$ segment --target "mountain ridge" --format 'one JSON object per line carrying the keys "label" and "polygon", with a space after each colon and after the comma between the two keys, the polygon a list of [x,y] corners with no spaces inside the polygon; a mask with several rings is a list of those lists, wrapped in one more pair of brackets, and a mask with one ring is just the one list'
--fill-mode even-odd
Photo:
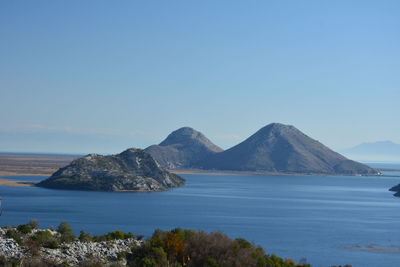
{"label": "mountain ridge", "polygon": [[[179,135],[188,129],[194,130],[188,127],[181,128],[173,132],[162,142],[157,146],[151,146],[146,149],[160,164],[168,168],[177,169],[195,169],[210,170],[264,172],[302,174],[317,174],[364,175],[379,174],[379,172],[363,164],[348,159],[342,155],[330,149],[318,141],[313,139],[300,131],[295,126],[278,123],[271,123],[261,128],[255,133],[240,143],[224,151],[222,149],[212,151],[208,146],[208,152],[206,156],[196,147],[187,142],[183,142],[184,138]],[[185,161],[185,153],[182,153],[182,147],[189,151],[190,159]],[[208,144],[213,143],[203,135]]]}

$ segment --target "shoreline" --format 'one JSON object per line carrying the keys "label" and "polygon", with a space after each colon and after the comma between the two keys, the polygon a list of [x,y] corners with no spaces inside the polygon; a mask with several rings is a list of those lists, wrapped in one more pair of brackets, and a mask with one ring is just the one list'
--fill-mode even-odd
{"label": "shoreline", "polygon": [[12,180],[0,178],[0,186],[11,186],[24,187],[22,186],[30,187],[34,186],[36,183],[28,181],[22,181]]}
{"label": "shoreline", "polygon": [[[321,176],[325,177],[332,176],[343,176],[366,177],[399,177],[400,179],[400,175],[383,175],[385,174],[377,175],[365,175],[337,174],[315,173],[293,173],[279,172],[257,171],[235,171],[213,170],[189,169],[171,169],[173,170],[168,170],[169,172],[180,175],[181,174],[207,175],[251,175],[274,176]],[[378,169],[379,171],[396,172],[400,172],[400,170],[390,169]]]}
{"label": "shoreline", "polygon": [[[276,176],[321,176],[325,177],[332,176],[353,176],[357,177],[370,176],[375,176],[373,175],[365,175],[361,176],[355,175],[341,175],[325,174],[289,173],[253,171],[234,171],[212,170],[190,169],[173,169],[167,171],[179,175],[187,174],[192,175],[253,175]],[[20,180],[13,180],[7,179],[7,177],[28,176],[40,176],[49,177],[52,173],[47,170],[34,172],[31,173],[23,171],[4,171],[0,170],[0,186],[15,186],[24,187],[22,186],[31,187],[36,184],[35,182]],[[379,168],[378,171],[395,172],[400,172],[400,170],[396,169],[387,169]],[[394,175],[386,174],[384,175],[379,175],[379,177],[396,177],[400,178],[400,175]]]}

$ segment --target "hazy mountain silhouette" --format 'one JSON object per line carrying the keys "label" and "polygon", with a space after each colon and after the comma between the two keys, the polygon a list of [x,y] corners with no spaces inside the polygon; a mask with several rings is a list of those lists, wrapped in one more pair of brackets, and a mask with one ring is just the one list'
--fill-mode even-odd
{"label": "hazy mountain silhouette", "polygon": [[202,160],[198,163],[198,167],[204,169],[228,170],[239,171],[266,171],[273,172],[321,174],[376,174],[377,171],[363,164],[350,160],[339,154],[333,151],[319,142],[311,138],[292,126],[276,123],[272,123],[262,128],[254,134],[241,143],[225,151],[214,154]]}
{"label": "hazy mountain silhouette", "polygon": [[192,168],[198,165],[198,162],[216,153],[223,151],[223,150],[214,144],[200,132],[197,131],[189,127],[183,127],[173,132],[163,141],[158,145],[153,145],[145,149],[145,151],[152,155],[155,160],[162,166],[169,169],[182,168]]}
{"label": "hazy mountain silhouette", "polygon": [[379,141],[377,142],[367,143],[363,143],[354,147],[342,150],[340,152],[348,157],[353,158],[358,160],[377,161],[400,161],[400,145],[390,141]]}

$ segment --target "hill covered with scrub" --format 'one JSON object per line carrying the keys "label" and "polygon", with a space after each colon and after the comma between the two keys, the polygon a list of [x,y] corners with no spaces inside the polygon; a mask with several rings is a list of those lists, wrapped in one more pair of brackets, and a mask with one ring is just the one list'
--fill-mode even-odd
{"label": "hill covered with scrub", "polygon": [[254,245],[241,238],[231,239],[221,232],[207,233],[202,231],[186,230],[178,228],[170,231],[156,230],[152,236],[144,240],[139,236],[117,230],[104,235],[92,236],[85,232],[81,231],[79,236],[75,236],[73,231],[68,223],[61,223],[56,230],[52,229],[39,230],[37,222],[31,221],[30,223],[13,227],[0,227],[0,266],[20,266],[24,267],[41,266],[45,267],[56,266],[120,266],[161,267],[167,266],[176,267],[184,266],[193,267],[201,267],[205,266],[214,267],[242,266],[251,267],[310,267],[311,265],[304,262],[295,264],[292,259],[283,259],[273,254],[266,254],[262,248]]}

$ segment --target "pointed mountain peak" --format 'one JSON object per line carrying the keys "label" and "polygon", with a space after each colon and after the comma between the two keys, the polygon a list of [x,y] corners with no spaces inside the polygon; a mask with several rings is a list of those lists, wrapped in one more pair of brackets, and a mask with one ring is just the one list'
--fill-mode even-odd
{"label": "pointed mountain peak", "polygon": [[271,123],[260,129],[254,134],[239,144],[223,152],[211,156],[200,163],[202,168],[207,169],[212,169],[242,171],[261,171],[278,172],[297,173],[340,174],[376,174],[376,171],[364,165],[349,160],[343,156],[331,150],[316,140],[309,137],[293,126],[279,123]]}

